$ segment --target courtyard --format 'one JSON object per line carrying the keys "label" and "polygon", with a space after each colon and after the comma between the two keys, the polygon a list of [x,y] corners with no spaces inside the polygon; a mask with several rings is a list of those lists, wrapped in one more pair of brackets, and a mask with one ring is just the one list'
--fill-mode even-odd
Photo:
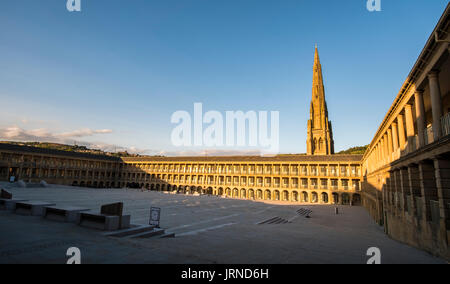
{"label": "courtyard", "polygon": [[[99,189],[52,185],[45,188],[38,186],[23,188],[4,182],[0,186],[13,194],[14,198],[52,202],[58,205],[77,206],[98,211],[102,204],[124,202],[124,214],[131,214],[131,224],[148,224],[151,206],[161,208],[161,227],[168,232],[176,233],[174,238],[124,239],[104,236],[103,232],[80,227],[74,224],[54,222],[38,217],[16,215],[6,211],[0,211],[0,263],[65,263],[68,258],[65,253],[69,247],[78,247],[81,251],[81,263],[165,263],[188,264],[205,263],[284,264],[321,263],[366,263],[369,258],[366,253],[369,248],[376,247],[381,249],[381,263],[447,263],[441,259],[391,239],[384,233],[382,228],[375,224],[363,207],[339,206],[339,215],[335,215],[335,206],[276,202],[259,202],[206,195],[197,196],[130,189]],[[311,212],[309,218],[301,212]]]}

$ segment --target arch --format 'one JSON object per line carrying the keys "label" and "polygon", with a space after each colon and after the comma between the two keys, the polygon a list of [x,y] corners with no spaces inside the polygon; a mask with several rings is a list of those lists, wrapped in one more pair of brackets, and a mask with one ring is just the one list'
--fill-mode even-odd
{"label": "arch", "polygon": [[96,181],[94,181],[93,186],[95,188],[99,187],[98,186],[98,182]]}
{"label": "arch", "polygon": [[233,191],[233,198],[238,198],[239,196],[239,190],[236,188],[234,188]]}
{"label": "arch", "polygon": [[260,189],[258,189],[256,193],[256,199],[260,200],[263,199],[263,191]]}
{"label": "arch", "polygon": [[307,192],[305,191],[303,191],[302,194],[302,202],[308,203],[309,201],[309,197]]}
{"label": "arch", "polygon": [[361,198],[360,194],[353,194],[352,199],[352,205],[357,206],[361,206]]}
{"label": "arch", "polygon": [[78,182],[77,181],[73,181],[72,186],[78,186]]}
{"label": "arch", "polygon": [[213,193],[213,188],[212,187],[208,187],[206,191],[206,194],[212,195]]}
{"label": "arch", "polygon": [[318,195],[317,192],[312,192],[311,195],[311,203],[318,203],[319,201]]}
{"label": "arch", "polygon": [[153,191],[155,190],[155,184],[151,184],[150,186],[150,190]]}
{"label": "arch", "polygon": [[230,197],[232,196],[232,192],[230,188],[227,188],[226,190],[226,194],[229,198]]}
{"label": "arch", "polygon": [[149,184],[148,182],[145,186],[146,189],[149,190]]}
{"label": "arch", "polygon": [[160,191],[160,184],[156,184],[155,190],[158,191]]}
{"label": "arch", "polygon": [[322,203],[328,204],[329,202],[328,194],[324,192],[321,194],[321,199]]}
{"label": "arch", "polygon": [[245,189],[241,189],[240,194],[240,198],[245,199],[247,198],[247,194]]}
{"label": "arch", "polygon": [[290,201],[289,197],[289,193],[286,189],[284,192],[283,190],[282,197],[282,201]]}
{"label": "arch", "polygon": [[161,191],[165,191],[166,189],[166,185],[162,184],[164,185],[161,185]]}
{"label": "arch", "polygon": [[299,200],[299,195],[297,191],[294,191],[292,194],[292,201],[294,202],[298,202]]}
{"label": "arch", "polygon": [[271,200],[272,198],[272,194],[270,190],[268,189],[267,189],[264,194],[264,199],[267,200]]}
{"label": "arch", "polygon": [[200,194],[204,194],[205,190],[200,186],[199,185],[196,189],[196,193]]}
{"label": "arch", "polygon": [[223,188],[220,187],[218,190],[218,194],[219,196],[223,196],[224,195],[224,191]]}
{"label": "arch", "polygon": [[332,193],[332,203],[334,204],[338,204],[339,202],[339,197],[338,193]]}
{"label": "arch", "polygon": [[169,184],[168,186],[167,184],[167,191],[170,192],[172,188],[173,187]]}
{"label": "arch", "polygon": [[178,192],[178,188],[177,185],[174,185],[172,189],[173,190],[171,191]]}
{"label": "arch", "polygon": [[350,195],[346,193],[344,193],[341,195],[341,199],[342,205],[350,205]]}
{"label": "arch", "polygon": [[80,187],[85,187],[85,182],[83,181],[80,182]]}
{"label": "arch", "polygon": [[255,200],[255,193],[253,189],[249,189],[248,192],[248,199]]}

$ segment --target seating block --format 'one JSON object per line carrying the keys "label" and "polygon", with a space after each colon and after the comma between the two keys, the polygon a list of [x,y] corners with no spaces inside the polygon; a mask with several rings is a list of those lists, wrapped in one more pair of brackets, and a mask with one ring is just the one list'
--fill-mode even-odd
{"label": "seating block", "polygon": [[85,208],[73,207],[69,206],[65,207],[49,206],[50,207],[45,207],[44,210],[43,217],[47,219],[57,221],[74,223],[77,222],[80,212],[89,211],[89,209]]}

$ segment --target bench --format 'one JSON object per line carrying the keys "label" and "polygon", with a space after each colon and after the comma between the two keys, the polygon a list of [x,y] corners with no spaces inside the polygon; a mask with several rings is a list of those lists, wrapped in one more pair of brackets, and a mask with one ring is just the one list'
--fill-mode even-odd
{"label": "bench", "polygon": [[113,231],[121,229],[125,229],[130,227],[130,215],[123,215],[123,203],[113,203],[115,204],[102,205],[100,213],[86,212],[79,212],[78,217],[77,223],[81,226],[96,229],[108,231]]}
{"label": "bench", "polygon": [[78,215],[82,212],[85,211],[89,211],[89,209],[85,208],[74,207],[68,206],[59,207],[55,206],[47,206],[49,207],[44,207],[43,217],[50,220],[64,222],[76,223],[78,219]]}
{"label": "bench", "polygon": [[1,189],[0,195],[0,199],[12,199],[12,194],[7,191],[3,189]]}
{"label": "bench", "polygon": [[53,206],[56,204],[52,203],[39,201],[21,201],[15,203],[15,208],[13,209],[14,213],[22,215],[41,216],[43,216],[44,212],[44,208],[49,206]]}

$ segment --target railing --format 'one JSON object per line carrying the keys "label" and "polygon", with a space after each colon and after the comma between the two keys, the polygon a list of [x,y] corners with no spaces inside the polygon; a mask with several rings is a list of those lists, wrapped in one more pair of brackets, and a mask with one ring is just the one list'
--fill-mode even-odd
{"label": "railing", "polygon": [[441,124],[442,132],[442,136],[446,136],[450,134],[450,112],[441,117]]}

